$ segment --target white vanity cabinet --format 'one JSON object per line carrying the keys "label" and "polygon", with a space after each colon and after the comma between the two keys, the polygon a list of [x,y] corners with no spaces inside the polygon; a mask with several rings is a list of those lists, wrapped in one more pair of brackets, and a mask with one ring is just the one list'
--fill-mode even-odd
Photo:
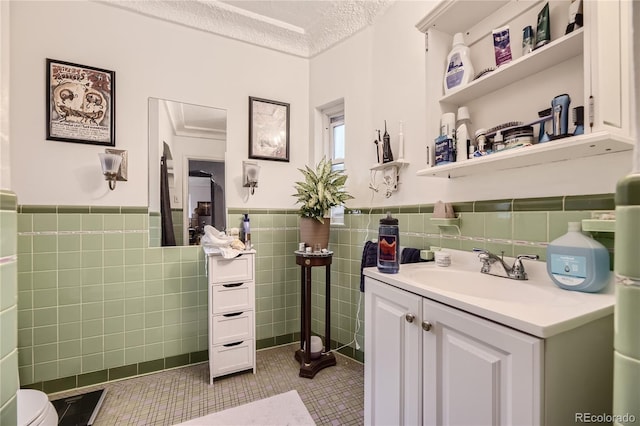
{"label": "white vanity cabinet", "polygon": [[[550,108],[553,97],[563,94],[570,95],[569,132],[573,132],[572,112],[575,106],[584,106],[585,133],[527,147],[504,150],[490,155],[454,163],[435,166],[433,162],[417,173],[422,176],[457,177],[630,150],[634,146],[631,87],[632,44],[631,2],[627,0],[583,0],[584,26],[566,35],[565,30],[569,20],[569,0],[549,0],[551,31],[551,42],[526,55],[522,55],[522,32],[524,27],[530,25],[536,30],[537,16],[548,1],[538,0],[453,0],[441,2],[415,26],[425,34],[426,52],[427,130],[429,151],[433,154],[433,141],[440,133],[440,116],[446,112],[457,113],[457,107],[468,106],[472,120],[471,133],[481,128],[488,129],[510,122],[531,123],[538,119],[538,112]],[[453,34],[463,33],[476,74],[490,67],[496,70],[444,95],[443,82],[447,56],[451,49]],[[509,25],[512,61],[496,68],[491,30]],[[537,142],[539,124],[534,124],[534,138]],[[551,131],[552,123],[547,122],[547,130]]]}
{"label": "white vanity cabinet", "polygon": [[211,385],[214,378],[231,373],[251,369],[255,372],[256,365],[255,350],[255,251],[246,251],[237,257],[228,260],[216,252],[207,252],[208,292],[209,344],[209,375]]}
{"label": "white vanity cabinet", "polygon": [[367,276],[365,283],[365,424],[370,425],[565,425],[574,423],[576,413],[611,413],[612,359],[612,315],[608,316],[546,339],[530,335]]}

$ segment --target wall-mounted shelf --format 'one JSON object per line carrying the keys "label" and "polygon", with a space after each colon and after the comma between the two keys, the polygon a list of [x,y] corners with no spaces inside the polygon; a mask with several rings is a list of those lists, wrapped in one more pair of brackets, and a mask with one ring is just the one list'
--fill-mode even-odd
{"label": "wall-mounted shelf", "polygon": [[[386,187],[385,193],[385,197],[389,198],[394,192],[398,190],[399,178],[399,170],[405,166],[409,165],[409,162],[401,159],[389,162],[376,164],[369,169],[372,171],[382,171],[384,175],[383,178],[383,182]],[[371,188],[377,191],[377,185],[372,177]]]}
{"label": "wall-mounted shelf", "polygon": [[417,176],[447,177],[452,178],[524,167],[598,155],[632,150],[634,145],[633,139],[605,132],[596,132],[594,133],[570,137],[524,147],[504,150],[496,153],[464,161],[426,168],[418,171]]}
{"label": "wall-mounted shelf", "polygon": [[558,39],[527,55],[521,57],[499,67],[495,70],[476,80],[472,81],[459,89],[440,98],[440,102],[456,105],[464,105],[472,100],[488,94],[506,86],[530,76],[568,59],[579,55],[583,52],[584,28],[580,29]]}
{"label": "wall-mounted shelf", "polygon": [[409,162],[405,160],[396,160],[391,162],[383,163],[378,163],[374,165],[369,169],[373,171],[385,170],[393,167],[400,168],[409,165]]}
{"label": "wall-mounted shelf", "polygon": [[582,230],[589,232],[615,232],[615,226],[616,220],[588,219],[582,219]]}
{"label": "wall-mounted shelf", "polygon": [[450,218],[430,218],[430,222],[439,227],[442,234],[442,231],[448,228],[454,228],[457,230],[457,234],[461,236],[460,225],[460,217]]}

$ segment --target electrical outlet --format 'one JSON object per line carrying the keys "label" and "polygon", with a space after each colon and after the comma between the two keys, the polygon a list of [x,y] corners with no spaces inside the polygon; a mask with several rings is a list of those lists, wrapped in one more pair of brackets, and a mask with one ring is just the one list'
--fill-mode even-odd
{"label": "electrical outlet", "polygon": [[179,200],[178,196],[174,196],[174,203],[178,203],[179,201]]}

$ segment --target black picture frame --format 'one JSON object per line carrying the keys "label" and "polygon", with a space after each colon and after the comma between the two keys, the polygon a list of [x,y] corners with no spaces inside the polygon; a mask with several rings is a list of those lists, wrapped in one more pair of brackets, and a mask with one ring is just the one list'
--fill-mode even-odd
{"label": "black picture frame", "polygon": [[257,159],[289,162],[290,132],[290,104],[282,102],[254,97],[249,97],[249,158],[253,159]]}
{"label": "black picture frame", "polygon": [[49,140],[109,146],[115,146],[115,72],[109,70],[46,58],[46,67],[47,108],[46,115],[46,139]]}

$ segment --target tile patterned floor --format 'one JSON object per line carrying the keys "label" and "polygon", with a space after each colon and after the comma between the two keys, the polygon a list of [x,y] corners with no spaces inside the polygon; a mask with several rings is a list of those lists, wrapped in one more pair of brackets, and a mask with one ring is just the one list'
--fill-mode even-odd
{"label": "tile patterned floor", "polygon": [[298,377],[299,365],[293,357],[297,344],[257,351],[257,367],[255,376],[249,371],[215,379],[213,387],[208,384],[208,364],[204,363],[149,375],[50,395],[52,400],[103,388],[107,389],[106,398],[95,423],[96,426],[109,425],[171,425],[295,389],[299,394],[317,425],[362,425],[364,421],[364,367],[361,363],[336,353],[337,365],[323,369],[312,380]]}

